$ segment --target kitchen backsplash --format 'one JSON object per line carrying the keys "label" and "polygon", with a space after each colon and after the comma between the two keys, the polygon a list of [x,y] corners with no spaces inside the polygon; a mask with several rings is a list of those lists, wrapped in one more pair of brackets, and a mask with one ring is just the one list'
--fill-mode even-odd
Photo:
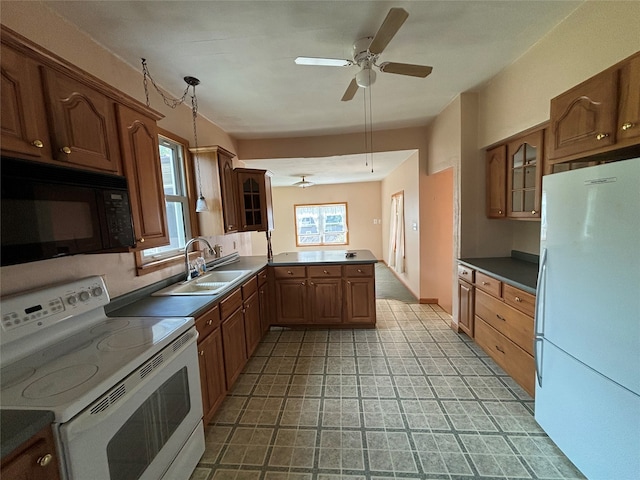
{"label": "kitchen backsplash", "polygon": [[[16,293],[38,288],[55,283],[67,282],[92,275],[101,275],[104,279],[111,298],[143,287],[179,273],[185,269],[183,263],[155,272],[140,276],[136,276],[136,267],[133,253],[110,253],[108,254],[97,254],[79,255],[17,265],[8,266],[0,268],[0,296]],[[227,255],[237,251],[241,256],[252,256],[251,238],[249,233],[238,233],[221,236],[206,237],[212,245],[218,244],[222,246],[222,255]]]}

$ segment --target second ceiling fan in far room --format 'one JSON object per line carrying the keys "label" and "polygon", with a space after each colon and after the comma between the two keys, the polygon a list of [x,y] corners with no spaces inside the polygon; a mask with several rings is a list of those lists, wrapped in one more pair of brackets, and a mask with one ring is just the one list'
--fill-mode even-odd
{"label": "second ceiling fan in far room", "polygon": [[359,87],[366,88],[370,86],[375,82],[376,74],[372,67],[378,68],[381,72],[425,78],[433,71],[431,66],[392,62],[377,63],[379,57],[393,37],[394,37],[409,15],[407,11],[401,8],[391,8],[374,37],[366,37],[356,41],[353,47],[353,56],[352,60],[344,59],[309,57],[297,57],[295,63],[301,65],[326,66],[336,66],[345,67],[357,65],[361,70],[353,78],[342,97],[342,101],[349,101],[354,97]]}

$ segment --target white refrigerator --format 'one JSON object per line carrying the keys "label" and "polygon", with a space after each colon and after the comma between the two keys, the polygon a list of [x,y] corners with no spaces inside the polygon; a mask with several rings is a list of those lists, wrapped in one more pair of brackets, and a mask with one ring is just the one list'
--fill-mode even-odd
{"label": "white refrigerator", "polygon": [[545,176],[542,188],[541,246],[536,311],[535,340],[536,380],[535,419],[571,461],[591,480],[640,480],[640,159],[632,159]]}

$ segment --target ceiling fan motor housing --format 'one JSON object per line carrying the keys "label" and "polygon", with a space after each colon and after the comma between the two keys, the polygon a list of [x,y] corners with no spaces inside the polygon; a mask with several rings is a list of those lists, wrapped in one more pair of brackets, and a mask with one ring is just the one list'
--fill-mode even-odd
{"label": "ceiling fan motor housing", "polygon": [[369,52],[369,47],[374,37],[366,37],[360,39],[354,43],[353,48],[353,59],[356,64],[363,66],[362,63],[365,62],[373,63],[377,59],[378,55],[374,55]]}

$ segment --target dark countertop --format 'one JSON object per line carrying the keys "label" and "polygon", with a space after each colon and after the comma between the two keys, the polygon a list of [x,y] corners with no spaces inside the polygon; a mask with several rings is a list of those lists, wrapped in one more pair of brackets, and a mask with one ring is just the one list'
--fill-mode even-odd
{"label": "dark countertop", "polygon": [[488,258],[463,258],[458,260],[458,262],[483,273],[488,274],[506,283],[521,289],[527,292],[535,295],[537,282],[538,270],[538,264],[517,258],[511,257],[490,257]]}
{"label": "dark countertop", "polygon": [[[239,261],[215,268],[216,271],[235,270],[247,270],[251,272],[230,284],[218,294],[214,295],[157,296],[151,296],[152,291],[146,288],[138,292],[136,298],[136,291],[126,295],[130,301],[124,303],[120,297],[112,301],[114,308],[106,308],[107,314],[113,317],[138,316],[191,316],[196,317],[211,308],[248,279],[267,265],[267,256],[254,256],[250,257],[239,257]],[[164,288],[163,284],[155,290]]]}
{"label": "dark countertop", "polygon": [[[288,252],[275,255],[268,265],[275,266],[290,266],[314,264],[322,265],[329,264],[364,264],[377,263],[376,257],[368,250],[319,250],[317,251]],[[353,252],[357,255],[349,258],[345,257],[347,252]]]}
{"label": "dark countertop", "polygon": [[54,420],[54,416],[53,412],[41,410],[33,410],[29,411],[17,410],[0,410],[0,455],[3,458],[46,426],[51,424]]}

